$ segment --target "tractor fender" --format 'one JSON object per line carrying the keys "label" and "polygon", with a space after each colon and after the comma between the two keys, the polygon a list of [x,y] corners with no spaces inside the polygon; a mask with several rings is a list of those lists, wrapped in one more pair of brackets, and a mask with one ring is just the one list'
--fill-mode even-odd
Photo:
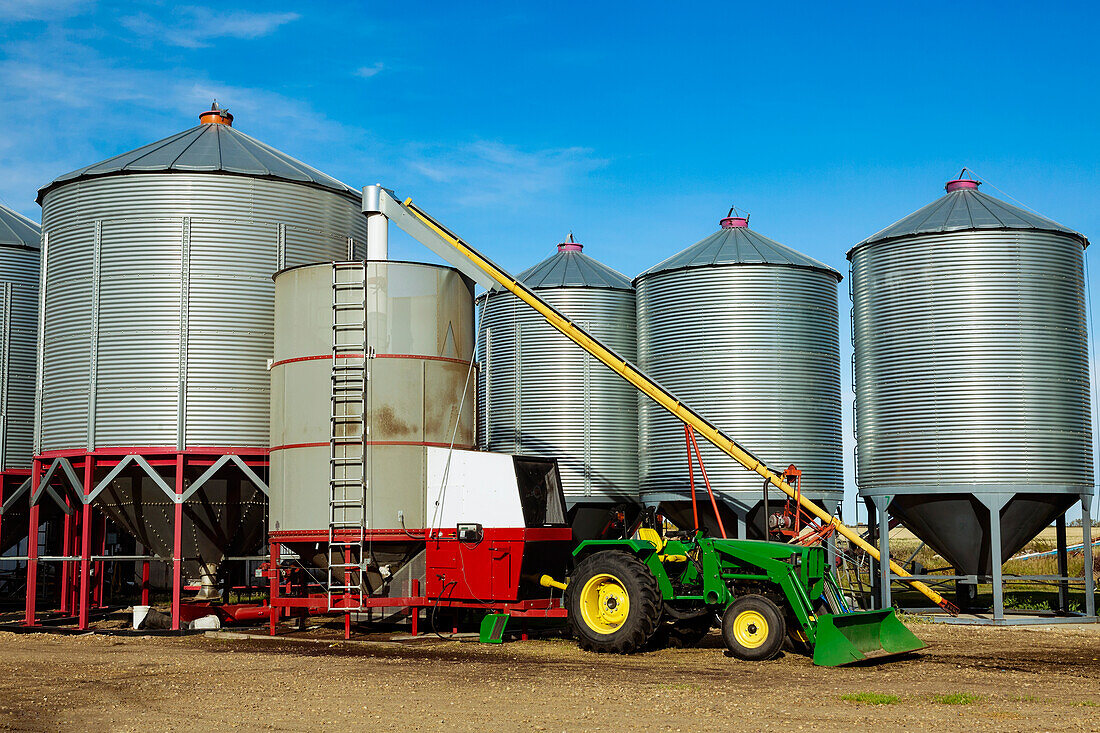
{"label": "tractor fender", "polygon": [[573,554],[574,563],[594,553],[609,550],[616,550],[626,552],[635,556],[645,564],[656,580],[663,599],[668,600],[674,598],[674,592],[670,580],[653,544],[645,540],[628,539],[620,540],[595,540],[583,541],[574,549]]}
{"label": "tractor fender", "polygon": [[656,553],[656,549],[649,541],[630,539],[619,540],[590,540],[582,541],[572,552],[574,560],[579,560],[593,553],[606,550],[619,550],[628,552],[635,555],[644,561],[650,556]]}

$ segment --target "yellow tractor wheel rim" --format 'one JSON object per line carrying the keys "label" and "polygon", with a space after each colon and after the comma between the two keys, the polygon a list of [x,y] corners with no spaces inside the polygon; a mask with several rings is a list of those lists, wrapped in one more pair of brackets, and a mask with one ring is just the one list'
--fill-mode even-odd
{"label": "yellow tractor wheel rim", "polygon": [[580,608],[582,619],[589,628],[601,634],[612,634],[622,627],[629,615],[629,596],[622,581],[612,575],[604,573],[595,575],[584,584],[580,594]]}
{"label": "yellow tractor wheel rim", "polygon": [[756,611],[749,610],[741,612],[735,617],[733,627],[734,637],[741,646],[752,649],[760,646],[767,640],[769,633],[768,623],[762,614]]}

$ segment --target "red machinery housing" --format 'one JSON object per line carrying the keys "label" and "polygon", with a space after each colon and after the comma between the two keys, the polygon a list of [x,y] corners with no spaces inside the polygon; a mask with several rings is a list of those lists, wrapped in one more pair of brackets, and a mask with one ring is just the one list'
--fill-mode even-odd
{"label": "red machinery housing", "polygon": [[[434,504],[437,495],[448,494],[450,505],[441,512],[436,528],[363,530],[362,543],[382,555],[407,558],[396,571],[364,572],[363,582],[371,588],[362,595],[327,593],[316,566],[311,567],[301,548],[308,546],[316,551],[312,558],[324,557],[328,531],[270,531],[270,632],[274,634],[281,619],[333,612],[345,614],[345,632],[349,635],[352,614],[379,608],[398,609],[411,617],[413,634],[419,633],[419,619],[422,609],[465,609],[505,613],[522,618],[566,617],[559,592],[539,584],[542,574],[559,573],[568,563],[572,546],[572,531],[566,523],[564,498],[555,460],[451,450],[450,462],[478,461],[487,456],[511,460],[514,468],[509,491],[503,491],[499,476],[457,485],[454,480],[434,497],[429,490],[429,504]],[[336,543],[360,539],[359,530],[344,530],[334,536]],[[294,547],[300,560],[283,558],[283,546]],[[368,568],[374,563],[368,558],[348,558]]]}

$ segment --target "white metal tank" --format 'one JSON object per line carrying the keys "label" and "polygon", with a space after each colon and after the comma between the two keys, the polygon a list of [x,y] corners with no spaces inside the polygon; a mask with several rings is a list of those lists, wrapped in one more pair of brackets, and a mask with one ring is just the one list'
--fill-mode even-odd
{"label": "white metal tank", "polygon": [[[275,279],[275,356],[272,363],[270,535],[322,569],[329,564],[331,533],[354,531],[385,539],[353,552],[369,552],[368,584],[375,589],[389,576],[377,576],[379,566],[396,573],[424,549],[425,528],[439,529],[444,518],[426,498],[432,478],[432,451],[461,451],[474,449],[474,410],[476,374],[473,368],[473,283],[451,267],[388,260],[310,265],[280,272]],[[406,576],[397,585],[408,590]]]}
{"label": "white metal tank", "polygon": [[474,449],[474,376],[470,363],[474,348],[472,283],[451,267],[393,260],[319,264],[288,269],[276,275],[276,338],[272,366],[271,489],[270,528],[275,531],[328,529],[330,440],[332,436],[333,299],[334,281],[344,285],[341,294],[349,303],[367,301],[367,359],[340,356],[340,362],[354,361],[357,371],[369,370],[365,411],[369,418],[364,454],[360,455],[371,490],[367,516],[368,529],[424,528],[431,518],[423,515],[424,448],[428,446]]}
{"label": "white metal tank", "polygon": [[[487,450],[557,458],[566,501],[571,509],[590,504],[638,503],[637,390],[546,323],[538,313],[499,287],[479,297],[478,362],[481,368],[478,389],[480,447]],[[582,245],[569,239],[552,256],[521,273],[517,278],[551,305],[628,360],[636,359],[635,294],[628,278],[582,252]]]}
{"label": "white metal tank", "polygon": [[[1092,496],[1094,478],[1084,257],[1086,237],[1055,222],[980,192],[978,181],[961,178],[948,182],[943,196],[850,249],[856,403],[857,479],[860,495],[885,506],[964,575],[989,573],[992,569],[991,530],[999,531],[1001,557],[1006,560],[1082,496]],[[999,527],[990,527],[990,512],[1000,516]]]}
{"label": "white metal tank", "polygon": [[[774,469],[781,471],[793,464],[802,471],[803,494],[833,511],[842,498],[843,479],[837,284],[842,277],[831,268],[748,228],[747,217],[727,216],[717,232],[637,276],[638,358],[642,369]],[[687,452],[683,424],[646,399],[640,405],[641,498],[648,504],[661,504],[667,514],[682,527],[691,523]],[[701,439],[699,445],[710,481],[729,514],[722,522],[731,534],[735,520],[743,537],[751,526],[762,532],[763,481]],[[695,480],[703,498],[707,497],[696,466]],[[775,491],[768,495],[776,504],[787,497]],[[712,534],[717,532],[713,519],[705,519]]]}

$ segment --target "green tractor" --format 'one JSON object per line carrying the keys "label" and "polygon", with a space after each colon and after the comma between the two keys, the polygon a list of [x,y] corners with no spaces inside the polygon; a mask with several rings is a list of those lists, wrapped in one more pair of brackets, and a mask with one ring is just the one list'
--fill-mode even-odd
{"label": "green tractor", "polygon": [[852,613],[847,607],[823,548],[764,541],[714,539],[691,531],[665,538],[655,529],[640,529],[637,539],[584,541],[574,551],[574,570],[566,585],[544,576],[543,585],[562,587],[572,633],[582,648],[596,652],[629,653],[643,649],[658,633],[686,643],[701,640],[719,619],[726,647],[738,659],[758,661],[776,657],[789,637],[795,649],[812,654],[815,665],[836,666],[887,654],[901,654],[925,647],[901,622],[892,609]]}

